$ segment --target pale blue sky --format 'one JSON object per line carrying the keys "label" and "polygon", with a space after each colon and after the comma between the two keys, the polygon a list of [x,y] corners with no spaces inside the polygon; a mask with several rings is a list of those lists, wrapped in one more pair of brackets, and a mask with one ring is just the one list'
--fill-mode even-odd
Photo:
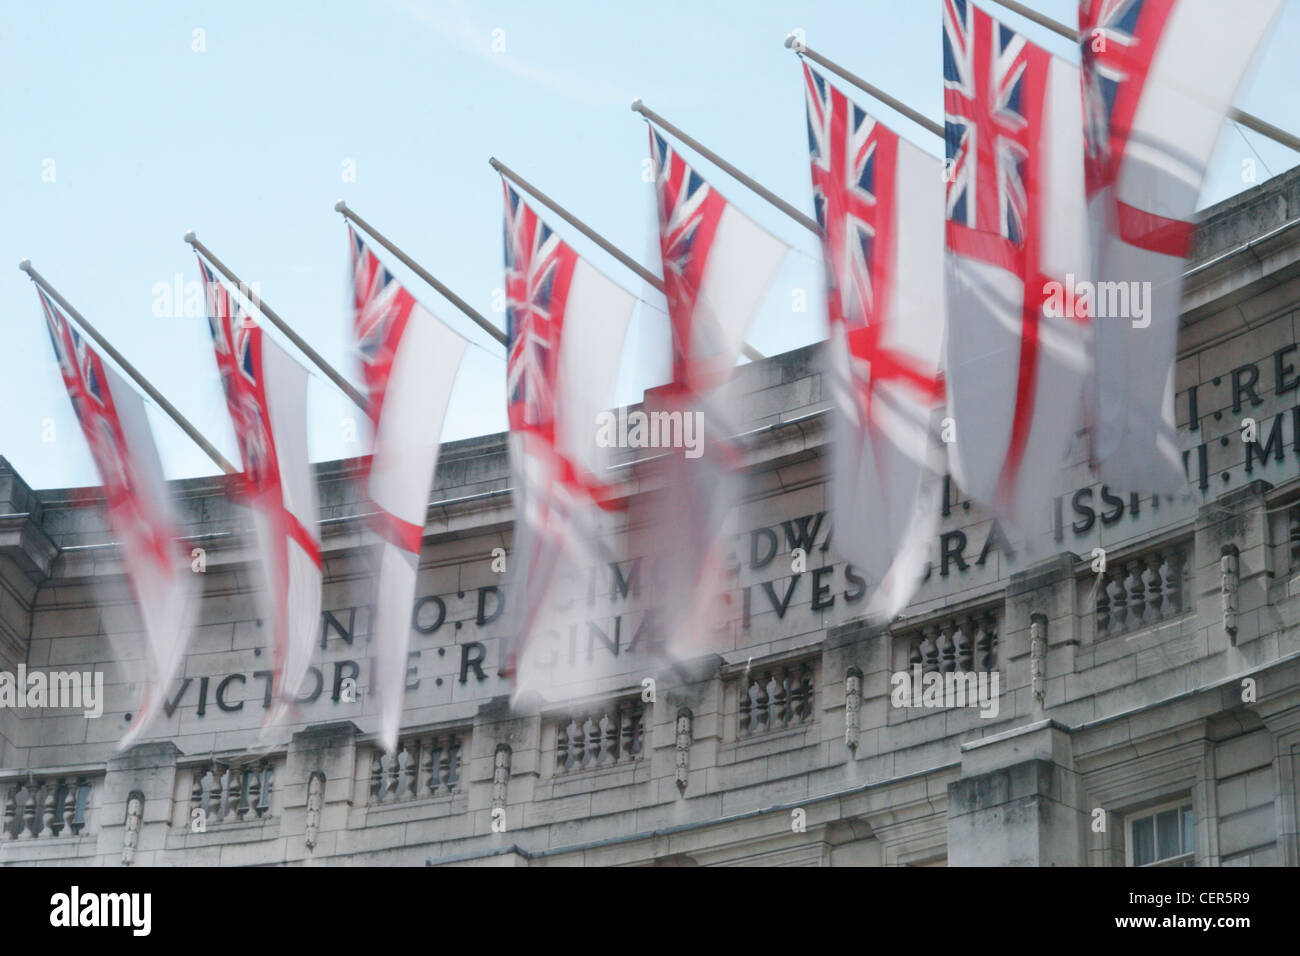
{"label": "pale blue sky", "polygon": [[[98,483],[61,385],[31,284],[15,266],[25,255],[233,461],[237,456],[202,318],[153,315],[157,284],[198,281],[194,257],[180,237],[191,228],[347,376],[357,378],[348,346],[346,227],[331,206],[340,196],[481,311],[498,321],[493,292],[502,285],[501,191],[487,158],[495,154],[655,270],[651,186],[641,178],[648,147],[644,123],[628,107],[635,95],[799,207],[812,211],[798,59],[781,45],[786,32],[802,27],[810,44],[932,117],[941,117],[939,0],[832,2],[464,2],[391,0],[369,3],[7,3],[0,33],[5,95],[0,101],[0,297],[7,347],[0,356],[0,450],[36,488]],[[702,160],[696,165],[722,192],[795,249],[776,279],[749,341],[769,355],[824,336],[814,237]],[[394,269],[432,310],[480,346],[467,352],[444,434],[449,440],[505,428],[502,349],[400,265]],[[1290,130],[1300,132],[1300,4],[1289,0],[1236,104]],[[1215,202],[1243,189],[1242,161],[1260,155],[1259,180],[1297,164],[1295,153],[1228,125],[1201,202]],[[356,411],[318,374],[310,390],[313,459],[358,455],[363,447],[345,443],[343,421]],[[635,400],[662,370],[663,317],[649,310],[636,321],[618,390],[620,401]],[[168,477],[213,473],[216,467],[159,411],[150,409]],[[551,217],[562,233],[606,273],[639,295],[646,292],[634,275]],[[1069,43],[990,5],[997,16],[1059,54],[1078,60]],[[860,102],[937,156],[941,141],[859,95]],[[1075,6],[1066,0],[1034,0],[1035,8],[1069,21]],[[791,309],[799,289],[808,293],[807,312]],[[355,162],[355,183],[342,179],[346,161]],[[194,52],[195,30],[203,30],[204,52]]]}

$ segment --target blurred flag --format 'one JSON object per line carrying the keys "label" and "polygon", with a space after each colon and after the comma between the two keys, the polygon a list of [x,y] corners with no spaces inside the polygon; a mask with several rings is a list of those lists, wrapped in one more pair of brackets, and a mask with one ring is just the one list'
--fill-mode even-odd
{"label": "blurred flag", "polygon": [[965,0],[943,0],[943,36],[946,138],[946,258],[948,410],[956,429],[950,449],[954,475],[963,490],[1030,534],[1045,527],[1053,485],[1078,425],[1088,358],[1089,319],[1084,311],[1057,307],[1063,299],[1052,286],[1090,275],[1086,233],[1078,69],[1030,43]]}
{"label": "blurred flag", "polygon": [[567,685],[571,694],[594,675],[586,670],[557,672],[555,650],[533,643],[541,633],[567,641],[565,585],[616,558],[602,541],[602,510],[614,507],[616,491],[606,472],[609,452],[597,445],[598,418],[609,403],[635,298],[583,260],[539,218],[508,183],[503,182],[505,209],[504,238],[508,332],[507,393],[515,518],[503,622],[502,674],[515,676],[516,692]]}
{"label": "blurred flag", "polygon": [[368,397],[368,411],[374,430],[374,446],[364,479],[369,506],[377,513],[372,525],[381,537],[374,614],[370,636],[375,668],[372,681],[379,704],[379,742],[389,753],[395,749],[403,706],[416,573],[443,422],[453,384],[467,342],[418,304],[410,293],[399,284],[353,230],[349,229],[353,265],[354,331]]}
{"label": "blurred flag", "polygon": [[307,452],[307,371],[262,331],[200,257],[209,326],[222,383],[244,467],[239,495],[251,508],[261,560],[263,595],[272,632],[272,697],[275,703],[266,720],[269,725],[283,718],[302,690],[319,628],[322,576],[316,485]]}
{"label": "blurred flag", "polygon": [[726,522],[739,497],[733,477],[739,466],[739,450],[729,440],[736,430],[723,395],[740,355],[746,333],[789,247],[746,217],[699,176],[652,126],[650,132],[660,230],[660,246],[673,341],[673,383],[647,394],[646,408],[655,413],[703,423],[703,447],[694,459],[674,448],[660,460],[654,489],[649,496],[650,519],[644,524],[649,541],[647,551],[658,566],[660,629],[668,650],[683,656],[705,652],[712,630],[711,620],[725,592],[722,546],[726,538]]}
{"label": "blurred flag", "polygon": [[1184,262],[1194,236],[1192,218],[1204,174],[1235,93],[1254,54],[1281,5],[1280,0],[1257,0],[1228,4],[1179,0],[1084,0],[1079,4],[1089,217],[1097,262],[1098,298],[1128,306],[1096,318],[1095,446],[1103,481],[1130,491],[1173,492],[1186,485],[1175,425],[1173,381]]}
{"label": "blurred flag", "polygon": [[938,521],[943,455],[930,429],[943,402],[939,369],[944,343],[944,290],[936,278],[942,273],[943,217],[940,162],[885,128],[805,63],[804,76],[815,210],[822,234],[830,329],[827,347],[828,380],[836,408],[831,449],[831,499],[836,549],[879,585],[872,608],[890,619],[908,603],[921,577],[926,549]]}
{"label": "blurred flag", "polygon": [[[124,566],[139,610],[144,633],[144,697],[118,747],[123,750],[135,742],[165,705],[167,690],[183,660],[196,609],[194,577],[177,545],[178,521],[164,481],[160,458],[148,423],[142,398],[93,350],[51,300],[38,288],[54,351],[69,396],[102,480],[109,526],[120,547]],[[135,659],[140,649],[115,647],[119,662]]]}

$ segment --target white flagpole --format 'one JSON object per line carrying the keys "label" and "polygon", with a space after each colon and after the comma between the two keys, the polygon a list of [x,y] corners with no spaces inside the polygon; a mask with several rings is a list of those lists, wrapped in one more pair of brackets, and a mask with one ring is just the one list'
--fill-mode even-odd
{"label": "white flagpole", "polygon": [[368,402],[364,395],[321,356],[248,286],[227,267],[190,231],[185,234],[184,240],[193,247],[218,271],[241,291],[257,309],[262,314],[268,319],[342,391],[363,411],[368,410]]}
{"label": "white flagpole", "polygon": [[334,209],[364,232],[397,258],[502,345],[507,345],[507,338],[505,333],[420,265],[386,237],[353,211],[341,198],[335,204]]}
{"label": "white flagpole", "polygon": [[820,236],[821,232],[817,222],[760,184],[644,104],[638,97],[632,101],[631,108],[690,147],[815,235]]}
{"label": "white flagpole", "polygon": [[[1230,107],[1228,118],[1296,152],[1300,152],[1300,138],[1250,113]],[[1059,35],[1077,43],[1080,38],[1078,31],[1015,0],[993,0],[993,2]]]}
{"label": "white flagpole", "polygon": [[29,259],[24,258],[18,266],[32,281],[54,300],[68,316],[75,320],[82,329],[208,456],[224,473],[232,475],[239,472],[157,389],[100,334],[96,328],[32,267]]}
{"label": "white flagpole", "polygon": [[784,43],[786,47],[824,67],[893,109],[928,131],[940,137],[946,136],[944,126],[908,106],[857,75],[808,47],[793,34],[789,34],[785,39]]}
{"label": "white flagpole", "polygon": [[[664,293],[666,289],[663,279],[626,254],[554,200],[495,158],[490,158],[489,163],[497,172],[553,211],[568,223],[660,292]],[[747,344],[741,349],[750,360],[758,360],[764,358],[763,354]]]}

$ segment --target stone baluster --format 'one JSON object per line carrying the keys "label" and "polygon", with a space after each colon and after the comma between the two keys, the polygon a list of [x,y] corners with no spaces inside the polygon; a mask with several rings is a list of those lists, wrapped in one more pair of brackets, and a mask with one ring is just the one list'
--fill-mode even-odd
{"label": "stone baluster", "polygon": [[578,722],[578,718],[574,715],[565,727],[564,731],[567,741],[567,751],[564,767],[566,771],[581,767],[583,746],[582,737],[582,729]]}
{"label": "stone baluster", "polygon": [[600,747],[598,757],[598,765],[604,766],[617,762],[618,756],[618,729],[616,721],[607,712],[602,715],[599,724]]}
{"label": "stone baluster", "polygon": [[251,791],[255,785],[256,775],[255,768],[244,766],[230,769],[231,779],[232,801],[236,818],[241,822],[245,820],[252,806]]}
{"label": "stone baluster", "polygon": [[1140,561],[1134,560],[1127,563],[1127,575],[1125,579],[1124,586],[1127,593],[1127,612],[1126,623],[1129,629],[1134,629],[1140,627],[1143,621],[1145,609],[1145,595],[1140,575],[1142,566]]}
{"label": "stone baluster", "polygon": [[57,788],[54,781],[46,780],[40,784],[39,793],[40,820],[37,834],[38,838],[57,835],[57,831],[54,826],[56,810],[55,801]]}
{"label": "stone baluster", "polygon": [[437,736],[421,740],[419,744],[414,796],[418,799],[437,794],[436,763],[438,740]]}
{"label": "stone baluster", "polygon": [[84,778],[78,778],[76,790],[76,800],[71,825],[74,833],[79,835],[85,826],[90,793],[90,783]]}
{"label": "stone baluster", "polygon": [[950,620],[940,625],[938,646],[939,656],[939,669],[941,673],[948,673],[956,670],[956,649],[953,635],[955,624]]}
{"label": "stone baluster", "polygon": [[976,619],[972,616],[967,618],[964,625],[957,621],[953,637],[954,638],[956,671],[961,672],[968,672],[974,670],[974,660],[973,635],[976,631],[977,626]]}
{"label": "stone baluster", "polygon": [[1111,625],[1111,602],[1107,586],[1108,580],[1103,573],[1098,579],[1096,587],[1095,615],[1096,635],[1100,637],[1108,633]]}
{"label": "stone baluster", "polygon": [[29,782],[22,787],[20,805],[22,812],[22,828],[20,832],[20,839],[35,839],[37,832],[37,816],[36,793],[34,784]]}
{"label": "stone baluster", "polygon": [[588,715],[584,724],[584,745],[583,764],[584,768],[595,765],[599,752],[600,737],[598,724]]}
{"label": "stone baluster", "polygon": [[54,818],[51,828],[55,836],[63,835],[66,831],[69,835],[76,832],[71,829],[77,785],[75,779],[61,778],[56,785],[54,812]]}
{"label": "stone baluster", "polygon": [[[434,795],[440,794],[446,787],[447,769],[443,764],[450,759],[449,746],[450,741],[442,737],[434,737],[429,744],[429,765],[427,777],[428,790],[429,794]],[[562,725],[561,733],[565,732]]]}
{"label": "stone baluster", "polygon": [[567,724],[562,720],[556,724],[555,745],[555,773],[561,773],[567,770],[569,750]]}
{"label": "stone baluster", "polygon": [[989,672],[995,669],[997,660],[997,647],[998,641],[996,616],[991,612],[985,612],[981,617],[981,624],[980,637],[976,646],[978,667],[981,671]]}
{"label": "stone baluster", "polygon": [[447,748],[445,758],[446,762],[445,785],[448,792],[454,792],[458,789],[460,764],[461,760],[462,744],[459,738],[453,735],[448,737],[446,744]]}
{"label": "stone baluster", "polygon": [[419,763],[421,750],[419,738],[400,744],[398,764],[398,799],[411,799],[415,797],[419,788],[418,777]]}
{"label": "stone baluster", "polygon": [[621,731],[622,736],[620,749],[622,755],[628,758],[632,758],[639,754],[641,747],[641,730],[644,717],[644,712],[639,703],[634,701],[625,711]]}
{"label": "stone baluster", "polygon": [[741,684],[738,690],[738,728],[740,736],[747,736],[753,732],[753,701],[751,695],[752,684],[746,679]]}
{"label": "stone baluster", "polygon": [[0,813],[0,842],[7,842],[14,839],[16,826],[20,819],[17,810],[16,796],[18,787],[14,786],[6,786],[3,791],[3,800],[2,813]]}
{"label": "stone baluster", "polygon": [[271,807],[271,800],[273,792],[274,767],[269,760],[263,763],[259,775],[258,792],[254,807],[258,817],[264,817],[268,815]]}
{"label": "stone baluster", "polygon": [[1300,570],[1300,504],[1291,508],[1288,513],[1289,521],[1290,569],[1293,574]]}
{"label": "stone baluster", "polygon": [[1127,618],[1127,608],[1125,587],[1121,584],[1122,576],[1122,568],[1108,572],[1108,582],[1106,586],[1107,597],[1110,609],[1108,633],[1113,634],[1121,633],[1126,628]]}
{"label": "stone baluster", "polygon": [[220,766],[218,770],[219,787],[214,795],[215,802],[214,811],[209,818],[209,822],[224,822],[230,814],[232,807],[232,785],[234,781],[232,770],[225,766]]}
{"label": "stone baluster", "polygon": [[1181,555],[1169,549],[1159,569],[1163,596],[1162,617],[1169,617],[1178,614],[1181,610]]}
{"label": "stone baluster", "polygon": [[936,626],[930,625],[922,629],[922,639],[920,645],[920,650],[923,674],[939,670],[939,651],[936,639],[938,632]]}
{"label": "stone baluster", "polygon": [[812,689],[809,669],[806,663],[800,665],[797,672],[791,676],[790,685],[790,702],[791,720],[795,723],[802,723],[806,721],[811,713],[810,698]]}
{"label": "stone baluster", "polygon": [[790,725],[792,715],[789,671],[785,670],[775,675],[770,686],[772,701],[773,727],[786,727]]}
{"label": "stone baluster", "polygon": [[771,725],[770,718],[770,698],[767,692],[766,687],[771,677],[770,673],[766,673],[758,680],[758,695],[755,700],[755,719],[754,723],[756,732],[769,729]]}
{"label": "stone baluster", "polygon": [[1143,561],[1142,581],[1146,595],[1147,608],[1143,623],[1153,624],[1159,621],[1162,615],[1163,596],[1162,581],[1158,570],[1160,558],[1158,553],[1154,553]]}

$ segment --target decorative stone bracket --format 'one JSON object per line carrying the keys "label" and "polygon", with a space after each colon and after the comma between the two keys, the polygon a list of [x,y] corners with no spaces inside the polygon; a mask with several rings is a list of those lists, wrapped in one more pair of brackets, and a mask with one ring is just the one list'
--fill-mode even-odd
{"label": "decorative stone bracket", "polygon": [[325,774],[318,770],[312,772],[309,779],[306,803],[305,822],[305,844],[309,851],[316,847],[319,831],[325,783]]}
{"label": "decorative stone bracket", "polygon": [[1030,661],[1032,694],[1041,707],[1045,701],[1045,690],[1047,647],[1047,616],[1040,612],[1033,612],[1030,617]]}
{"label": "decorative stone bracket", "polygon": [[1226,544],[1221,547],[1221,589],[1223,624],[1231,642],[1235,647],[1238,629],[1238,611],[1239,607],[1238,592],[1240,579],[1239,551],[1236,545]]}
{"label": "decorative stone bracket", "polygon": [[846,671],[845,684],[845,743],[851,752],[855,752],[859,743],[860,727],[861,688],[862,674],[859,668],[851,665]]}
{"label": "decorative stone bracket", "polygon": [[134,861],[139,839],[145,799],[143,794],[139,791],[132,791],[128,798],[124,823],[124,833],[121,860],[123,866],[130,866]]}
{"label": "decorative stone bracket", "polygon": [[492,790],[492,806],[494,810],[502,809],[506,806],[508,794],[508,784],[511,774],[511,768],[512,750],[508,744],[501,743],[496,746],[494,757],[494,768]]}
{"label": "decorative stone bracket", "polygon": [[688,782],[689,762],[689,756],[692,740],[692,728],[693,716],[690,709],[683,707],[677,712],[676,727],[676,783],[680,793],[684,794]]}

